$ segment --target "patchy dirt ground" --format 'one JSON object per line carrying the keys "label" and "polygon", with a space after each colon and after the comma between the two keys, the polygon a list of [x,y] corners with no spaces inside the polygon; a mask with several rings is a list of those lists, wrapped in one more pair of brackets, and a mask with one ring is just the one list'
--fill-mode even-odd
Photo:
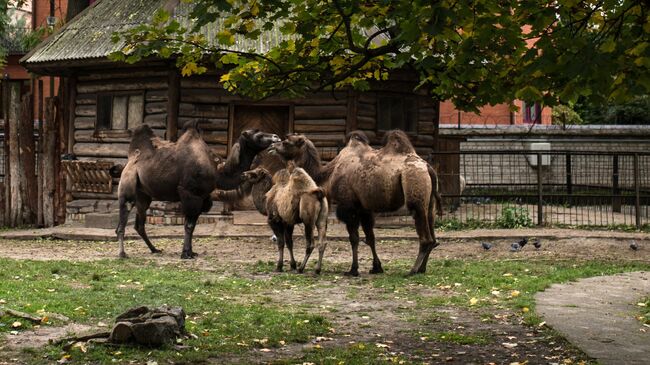
{"label": "patchy dirt ground", "polygon": [[[507,309],[474,310],[445,306],[424,307],[413,301],[406,291],[417,292],[420,297],[445,295],[433,289],[424,288],[415,283],[396,291],[373,285],[372,277],[367,273],[371,266],[370,251],[364,244],[360,248],[360,278],[350,278],[339,275],[350,263],[349,243],[342,240],[329,241],[323,268],[324,274],[317,288],[282,287],[255,295],[280,303],[323,314],[332,324],[333,329],[329,335],[317,338],[307,344],[291,344],[263,352],[257,349],[239,357],[214,359],[214,362],[266,363],[299,358],[305,349],[342,347],[364,342],[385,350],[387,362],[394,356],[416,363],[478,364],[524,362],[531,364],[561,363],[567,359],[575,363],[587,357],[546,328],[534,328],[521,323],[521,317]],[[629,241],[605,238],[580,238],[543,240],[539,251],[530,245],[519,252],[509,252],[512,239],[491,240],[492,247],[488,252],[481,248],[481,240],[446,238],[432,254],[432,259],[450,259],[515,261],[538,260],[606,260],[650,262],[650,240],[637,240],[638,251],[629,249]],[[268,271],[252,272],[251,266],[260,263],[268,267],[277,258],[276,246],[267,239],[237,238],[233,239],[196,239],[194,250],[200,255],[196,260],[180,261],[181,239],[158,239],[153,242],[165,252],[152,256],[141,241],[128,241],[126,252],[133,258],[142,258],[161,265],[174,265],[264,280],[275,274]],[[0,257],[22,260],[61,260],[78,261],[116,259],[116,242],[35,240],[31,241],[0,241]],[[0,342],[0,364],[21,363],[15,352],[27,345],[41,347],[47,340],[69,332],[65,327],[48,334],[39,329],[16,336],[9,335]],[[391,264],[395,260],[413,260],[417,253],[417,242],[413,239],[406,241],[379,241],[378,250],[384,269],[395,272]],[[296,259],[302,258],[304,247],[302,239],[296,239]],[[462,338],[441,338],[445,333],[454,333]]]}

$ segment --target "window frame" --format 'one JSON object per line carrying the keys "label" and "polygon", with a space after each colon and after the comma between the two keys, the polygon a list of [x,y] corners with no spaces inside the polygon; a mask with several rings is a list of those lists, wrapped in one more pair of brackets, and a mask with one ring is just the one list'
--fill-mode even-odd
{"label": "window frame", "polygon": [[[129,132],[129,101],[131,96],[138,96],[142,97],[142,123],[144,123],[146,105],[145,90],[136,90],[132,91],[117,91],[99,92],[96,96],[96,111],[94,129],[94,133],[96,137],[103,136],[115,136],[122,135]],[[114,102],[115,96],[123,96],[127,97],[126,106],[126,128],[122,129],[114,129],[113,122]],[[103,97],[110,97],[110,106],[108,118],[108,129],[100,128],[100,99]]]}

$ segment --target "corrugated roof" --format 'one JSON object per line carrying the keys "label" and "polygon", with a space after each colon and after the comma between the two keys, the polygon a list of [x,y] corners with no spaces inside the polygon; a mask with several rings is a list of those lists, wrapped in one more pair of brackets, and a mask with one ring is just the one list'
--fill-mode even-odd
{"label": "corrugated roof", "polygon": [[[125,43],[113,43],[111,39],[113,33],[131,28],[137,25],[149,22],[156,10],[166,4],[169,0],[100,0],[87,9],[68,24],[43,42],[23,60],[28,66],[41,63],[87,59],[98,59],[105,58],[111,53],[120,49]],[[235,44],[232,49],[240,51],[250,51],[265,52],[282,41],[283,37],[278,30],[265,32],[256,40],[250,40],[237,35]],[[183,26],[191,28],[193,20],[189,18],[191,4],[181,3],[174,10],[174,16]],[[217,21],[201,29],[201,33],[205,34],[209,40],[216,39],[216,34],[223,28],[221,20]]]}

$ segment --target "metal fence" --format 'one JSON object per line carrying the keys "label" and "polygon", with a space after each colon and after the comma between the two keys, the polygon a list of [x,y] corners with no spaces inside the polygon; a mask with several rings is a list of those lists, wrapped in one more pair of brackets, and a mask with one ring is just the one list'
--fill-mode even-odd
{"label": "metal fence", "polygon": [[435,160],[444,161],[440,175],[442,195],[446,213],[443,219],[464,224],[487,225],[493,224],[506,227],[538,225],[571,226],[626,226],[639,228],[650,227],[650,152],[528,151],[482,151],[442,152],[434,156]]}

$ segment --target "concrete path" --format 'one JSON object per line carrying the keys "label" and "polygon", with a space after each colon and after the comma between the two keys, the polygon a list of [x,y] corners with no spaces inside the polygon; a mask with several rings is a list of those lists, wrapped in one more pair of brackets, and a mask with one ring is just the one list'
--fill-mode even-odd
{"label": "concrete path", "polygon": [[559,332],[588,355],[596,359],[603,364],[650,364],[650,328],[645,327],[635,318],[639,312],[637,304],[641,298],[650,295],[650,272],[635,272],[609,276],[593,277],[566,284],[556,284],[535,296],[537,313],[541,315],[547,324]]}

